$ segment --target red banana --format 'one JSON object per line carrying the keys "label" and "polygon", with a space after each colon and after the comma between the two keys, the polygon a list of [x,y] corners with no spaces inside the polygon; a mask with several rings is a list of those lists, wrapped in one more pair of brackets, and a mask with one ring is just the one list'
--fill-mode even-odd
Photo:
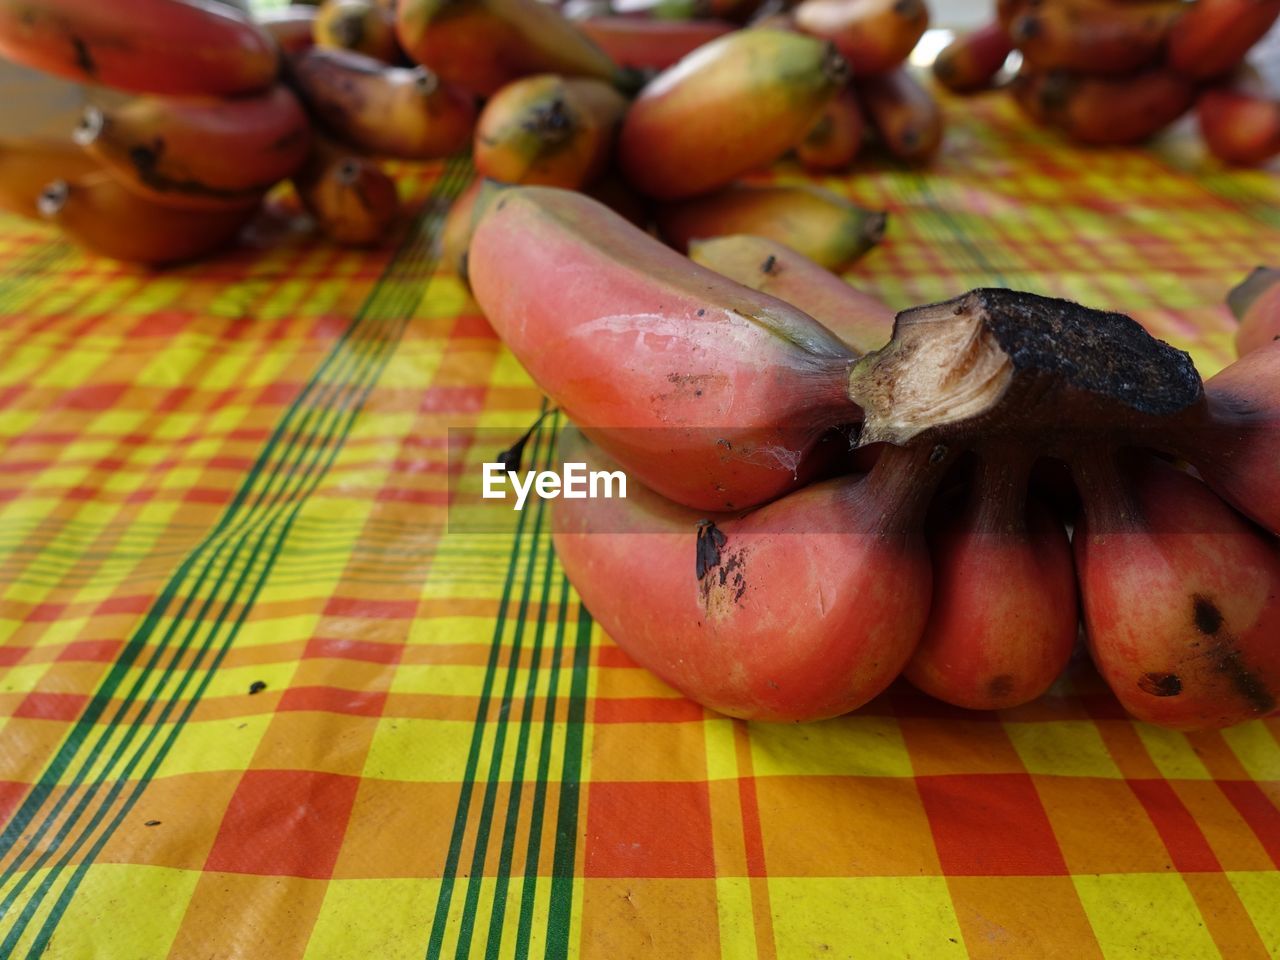
{"label": "red banana", "polygon": [[94,253],[122,261],[154,265],[171,264],[200,257],[230,245],[259,208],[256,200],[242,207],[205,210],[176,208],[153,202],[128,189],[106,172],[95,172],[73,181],[58,180],[46,186],[38,202],[40,214],[57,225],[75,242]]}
{"label": "red banana", "polygon": [[847,87],[839,93],[826,107],[818,120],[795,150],[796,159],[808,170],[814,172],[835,172],[847,169],[859,153],[864,138],[865,122],[855,94]]}
{"label": "red banana", "polygon": [[1280,339],[1280,270],[1264,267],[1257,267],[1227,295],[1227,304],[1240,325],[1235,340],[1238,355],[1242,356]]}
{"label": "red banana", "polygon": [[987,450],[982,453],[969,501],[962,512],[945,517],[931,532],[930,545],[934,568],[934,592],[928,625],[904,674],[914,685],[940,700],[969,709],[1003,709],[1031,701],[1044,693],[1067,664],[1076,643],[1079,619],[1071,548],[1064,526],[1040,500],[1028,497],[1027,481],[1031,464],[1016,450]]}
{"label": "red banana", "polygon": [[1264,36],[1280,15],[1280,0],[1196,0],[1174,26],[1169,34],[1167,61],[1172,69],[1189,78],[1201,80],[1226,74],[1240,63],[1251,48]]}
{"label": "red banana", "polygon": [[[807,487],[746,515],[713,517],[672,504],[639,487],[628,488],[627,499],[560,499],[553,506],[553,537],[558,557],[592,615],[629,655],[695,701],[732,717],[781,722],[811,721],[847,713],[883,691],[900,671],[920,638],[929,605],[931,572],[920,519],[946,463],[928,450],[888,448],[866,478],[849,476]],[[561,437],[561,458],[599,469],[614,466],[570,433]]]}
{"label": "red banana", "polygon": [[276,44],[264,30],[235,8],[209,0],[131,0],[127,3],[108,3],[101,0],[0,0],[0,56],[72,80],[139,92],[172,95],[232,96],[264,89],[275,81],[280,66]]}
{"label": "red banana", "polygon": [[848,60],[854,76],[860,77],[884,73],[900,66],[914,48],[928,26],[929,12],[924,0],[803,0],[792,12],[795,24],[806,33],[832,41]]}
{"label": "red banana", "polygon": [[1272,533],[1280,536],[1280,343],[1274,340],[1261,344],[1205,382],[1206,411],[1202,419],[1192,427],[1189,439],[1172,438],[1165,446],[1187,459],[1218,494]]}
{"label": "red banana", "polygon": [[0,208],[31,218],[39,218],[38,203],[43,188],[53,179],[74,180],[100,169],[99,164],[69,139],[61,140],[28,138],[24,139],[0,139]]}
{"label": "red banana", "polygon": [[130,188],[149,198],[173,206],[213,209],[250,203],[279,181],[298,171],[306,159],[311,141],[310,121],[295,96],[282,84],[267,92],[233,99],[194,99],[162,97],[138,97],[117,109],[89,106],[75,134],[75,140]]}
{"label": "red banana", "polygon": [[857,88],[863,108],[884,145],[896,157],[911,162],[927,162],[939,149],[943,140],[944,120],[941,109],[932,93],[907,69],[899,69],[885,74],[867,78],[859,83]]}
{"label": "red banana", "polygon": [[859,411],[847,398],[847,377],[853,358],[848,348],[816,321],[785,303],[742,286],[688,261],[595,201],[580,194],[551,188],[521,187],[505,190],[481,217],[471,240],[467,267],[474,296],[501,337],[541,387],[577,424],[640,481],[673,500],[703,510],[743,509],[771,499],[802,483],[816,466],[815,446],[826,429],[858,419]]}
{"label": "red banana", "polygon": [[1148,139],[1177,119],[1193,104],[1195,85],[1183,76],[1164,68],[1156,68],[1124,78],[1105,78],[1053,73],[1046,74],[1041,93],[1041,108],[1051,123],[1079,142],[1094,145],[1132,144]]}
{"label": "red banana", "polygon": [[1013,18],[1007,32],[1029,66],[1035,70],[1061,69],[1099,75],[1124,75],[1150,66],[1160,59],[1167,37],[1186,6],[1181,0],[1143,0],[1139,2],[1111,3],[1104,0],[1060,0],[1056,3],[1031,6]]}
{"label": "red banana", "polygon": [[942,85],[956,93],[968,93],[990,87],[1014,47],[1002,23],[994,21],[968,33],[959,35],[939,53],[932,66],[933,75]]}
{"label": "red banana", "polygon": [[1124,707],[1137,718],[1172,728],[1195,729],[1226,726],[1272,712],[1280,680],[1280,547],[1250,526],[1198,480],[1161,461],[1150,458],[1121,468],[1111,457],[1101,456],[1075,464],[1084,502],[1084,519],[1075,532],[1075,548],[1089,647],[1098,668]]}
{"label": "red banana", "polygon": [[634,17],[605,16],[576,21],[575,26],[623,68],[665,70],[702,45],[737,29],[734,24],[718,20],[701,20],[687,21],[638,19]]}
{"label": "red banana", "polygon": [[468,146],[475,122],[474,98],[422,67],[411,69],[388,66],[372,58],[348,51],[315,47],[291,59],[291,67],[296,89],[319,120],[343,141],[368,153],[405,159],[421,160],[443,158]]}
{"label": "red banana", "polygon": [[406,54],[441,77],[443,81],[477,95],[488,96],[516,78],[540,73],[591,77],[613,83],[623,79],[618,68],[607,55],[552,6],[539,0],[399,0],[396,11],[398,39]]}
{"label": "red banana", "polygon": [[1273,96],[1258,96],[1246,91],[1223,87],[1207,90],[1200,95],[1196,105],[1197,117],[1201,134],[1210,152],[1225,163],[1244,166],[1259,165],[1280,154],[1280,101]]}

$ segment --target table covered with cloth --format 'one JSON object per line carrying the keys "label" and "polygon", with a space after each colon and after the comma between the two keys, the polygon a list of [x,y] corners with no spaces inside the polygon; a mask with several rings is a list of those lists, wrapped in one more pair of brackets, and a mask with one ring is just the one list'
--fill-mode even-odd
{"label": "table covered with cloth", "polygon": [[[471,173],[458,161],[397,171],[413,212],[385,249],[355,253],[285,229],[206,262],[154,273],[81,254],[39,223],[0,218],[0,951],[0,956],[57,960],[419,960],[443,957],[633,958],[1260,957],[1280,954],[1280,719],[1188,736],[1129,721],[1083,657],[1037,703],[991,715],[948,708],[900,683],[854,715],[805,726],[742,723],[698,708],[633,663],[593,622],[555,560],[545,505],[532,505],[502,531],[448,530],[451,429],[505,428],[513,439],[542,409],[543,398],[436,255],[443,215]],[[1206,376],[1231,359],[1233,326],[1223,294],[1257,263],[1280,263],[1280,190],[1271,173],[1225,173],[1207,162],[1192,136],[1168,138],[1151,151],[1081,151],[1027,126],[1004,95],[948,103],[951,127],[942,156],[925,172],[865,158],[851,176],[821,182],[891,216],[887,239],[847,276],[899,309],[985,286],[1010,286],[1127,312],[1193,356]],[[526,465],[549,462],[556,418],[545,419],[526,452]],[[803,179],[785,164],[772,177]]]}

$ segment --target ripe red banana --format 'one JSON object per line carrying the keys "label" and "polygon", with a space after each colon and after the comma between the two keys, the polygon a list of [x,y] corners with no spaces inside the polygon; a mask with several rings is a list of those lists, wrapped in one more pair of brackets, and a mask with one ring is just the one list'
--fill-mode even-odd
{"label": "ripe red banana", "polygon": [[1124,75],[1150,66],[1159,61],[1168,36],[1187,5],[1179,0],[1141,0],[1137,2],[1111,3],[1104,0],[1060,0],[1056,3],[1030,7],[1012,18],[1007,32],[1029,66],[1038,71],[1060,69],[1098,75]]}
{"label": "ripe red banana", "polygon": [[1242,356],[1280,339],[1280,270],[1267,267],[1257,267],[1243,281],[1230,291],[1227,298],[1228,305],[1239,324],[1235,342],[1238,356]]}
{"label": "ripe red banana", "polygon": [[527,183],[578,189],[601,177],[609,162],[627,102],[612,86],[590,78],[564,78],[553,75],[541,75],[518,80],[502,88],[486,105],[477,122],[474,140],[473,158],[477,173],[509,184]]}
{"label": "ripe red banana", "polygon": [[1128,77],[1108,78],[1052,73],[1045,74],[1039,91],[1040,109],[1050,122],[1081,143],[1097,145],[1131,144],[1146,140],[1180,117],[1193,104],[1195,85],[1182,75],[1165,68],[1154,68]]}
{"label": "ripe red banana", "polygon": [[817,465],[815,447],[825,430],[858,419],[859,409],[848,400],[846,380],[853,355],[830,331],[793,307],[695,265],[590,198],[554,188],[519,187],[504,191],[482,216],[471,239],[468,262],[472,291],[491,323],[541,388],[628,472],[666,497],[701,510],[740,510],[774,498],[807,480]]}
{"label": "ripe red banana", "polygon": [[864,354],[883,347],[892,336],[895,311],[878,299],[859,290],[816,262],[781,244],[763,237],[742,234],[692,241],[687,255],[695,262],[740,283],[796,306],[817,320],[839,337],[857,354]]}
{"label": "ripe red banana", "polygon": [[1198,480],[1152,457],[1121,465],[1106,455],[1075,464],[1085,506],[1084,522],[1076,529],[1075,547],[1089,646],[1098,668],[1126,709],[1140,719],[1174,728],[1195,729],[1226,726],[1272,712],[1280,680],[1280,546],[1251,527]]}
{"label": "ripe red banana", "polygon": [[418,160],[443,158],[463,149],[469,144],[475,120],[475,106],[471,96],[452,86],[427,69],[391,67],[369,57],[347,51],[315,47],[291,59],[291,67],[296,89],[317,118],[338,137],[352,146],[376,155]]}
{"label": "ripe red banana", "polygon": [[734,184],[716,193],[659,206],[655,217],[661,236],[678,249],[686,252],[695,240],[738,234],[763,236],[783,244],[831,270],[842,271],[873,248],[883,238],[888,214],[863,208],[840,196],[811,186],[762,186]]}
{"label": "ripe red banana", "polygon": [[[813,485],[745,515],[714,517],[674,505],[633,484],[626,499],[558,499],[553,506],[553,536],[558,557],[592,615],[628,654],[695,701],[730,716],[769,721],[811,721],[847,713],[883,691],[903,667],[920,637],[929,605],[931,572],[921,528],[923,512],[947,462],[928,449],[888,448],[867,477],[849,476]],[[561,439],[560,457],[598,470],[615,466],[568,431]]]}
{"label": "ripe red banana", "polygon": [[126,188],[107,172],[96,172],[72,181],[58,180],[46,186],[38,202],[40,214],[58,225],[73,241],[96,254],[124,261],[153,265],[171,264],[200,257],[230,245],[258,208],[257,200],[242,207],[205,210],[177,208],[153,202]]}
{"label": "ripe red banana", "polygon": [[603,16],[577,21],[574,25],[623,68],[665,70],[700,46],[737,29],[734,24],[718,20],[651,20],[619,16]]}
{"label": "ripe red banana", "polygon": [[929,12],[924,0],[803,0],[792,13],[796,25],[806,33],[832,41],[848,60],[854,76],[861,77],[885,73],[901,65],[914,48],[928,26]]}
{"label": "ripe red banana", "polygon": [[105,3],[98,0],[0,0],[0,56],[74,81],[154,94],[229,96],[263,90],[275,82],[279,68],[278,50],[272,38],[248,17],[228,5],[207,0],[131,0],[127,3]]}
{"label": "ripe red banana", "polygon": [[310,121],[295,96],[286,87],[279,85],[266,92],[233,99],[139,97],[118,108],[88,107],[74,135],[76,142],[127,186],[146,197],[172,206],[211,209],[244,206],[299,169],[306,159],[311,141]]}
{"label": "ripe red banana", "polygon": [[26,138],[22,139],[0,139],[0,208],[32,218],[39,218],[38,203],[42,190],[53,179],[74,180],[99,169],[99,164],[68,138],[63,140]]}
{"label": "ripe red banana", "polygon": [[1167,58],[1170,68],[1189,78],[1201,80],[1227,74],[1243,60],[1250,49],[1264,36],[1280,15],[1280,0],[1196,0],[1174,26],[1169,35]]}
{"label": "ripe red banana", "polygon": [[[618,165],[626,177],[641,193],[664,199],[691,197],[722,187],[745,173],[768,166],[801,142],[848,77],[846,63],[829,44],[790,32],[761,29],[740,30],[706,44],[654,79],[643,89],[627,113],[618,143]],[[716,118],[714,130],[708,127],[711,118]]]}
{"label": "ripe red banana", "polygon": [[796,158],[805,169],[814,172],[836,172],[848,169],[861,149],[865,131],[865,121],[855,95],[851,88],[846,88],[830,101],[815,124],[795,149]]}
{"label": "ripe red banana", "polygon": [[1218,494],[1272,533],[1280,537],[1280,340],[1262,343],[1214,376],[1205,383],[1205,409],[1195,422],[1161,445],[1188,460]]}
{"label": "ripe red banana", "polygon": [[968,502],[962,511],[945,516],[930,532],[929,539],[934,571],[934,590],[928,625],[904,674],[915,686],[940,700],[969,709],[1003,709],[1031,701],[1045,692],[1068,663],[1078,634],[1077,594],[1070,543],[1062,523],[1038,498],[1028,498],[1029,457],[1012,448],[982,450]]}
{"label": "ripe red banana", "polygon": [[999,21],[994,21],[968,33],[959,35],[939,53],[932,66],[933,75],[942,85],[956,93],[967,93],[989,88],[1004,65],[1013,48],[1008,32]]}
{"label": "ripe red banana", "polygon": [[611,83],[622,80],[619,69],[607,55],[553,7],[538,0],[399,0],[397,11],[397,36],[407,55],[440,76],[442,80],[476,95],[489,96],[514,79],[539,73],[592,77]]}
{"label": "ripe red banana", "polygon": [[939,149],[943,139],[944,121],[941,109],[932,93],[918,81],[911,71],[903,68],[862,80],[856,87],[864,110],[884,145],[895,156],[909,162],[927,162]]}
{"label": "ripe red banana", "polygon": [[1240,89],[1221,87],[1204,91],[1197,100],[1196,111],[1201,134],[1210,152],[1222,161],[1235,165],[1252,166],[1261,164],[1280,154],[1280,101],[1273,95],[1259,95]]}

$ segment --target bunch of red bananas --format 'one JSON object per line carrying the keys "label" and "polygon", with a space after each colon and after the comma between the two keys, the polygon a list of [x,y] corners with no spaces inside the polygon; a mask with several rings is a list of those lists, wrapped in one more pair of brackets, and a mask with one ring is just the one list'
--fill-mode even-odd
{"label": "bunch of red bananas", "polygon": [[415,161],[444,158],[474,145],[479,173],[506,183],[539,183],[593,191],[639,219],[650,217],[649,200],[663,202],[655,215],[671,242],[749,229],[795,244],[833,267],[845,266],[880,238],[885,217],[812,188],[756,188],[736,181],[792,151],[811,170],[847,169],[871,125],[892,154],[925,161],[941,142],[942,119],[935,100],[901,65],[928,24],[924,0],[809,0],[743,28],[755,5],[677,10],[670,2],[626,15],[579,9],[580,23],[540,0],[331,0],[318,7],[295,6],[256,18],[214,0],[147,0],[108,7],[90,0],[0,0],[0,55],[69,79],[139,95],[122,105],[111,96],[88,110],[74,141],[0,142],[0,199],[7,208],[50,219],[96,253],[147,263],[176,262],[211,252],[233,240],[273,185],[288,178],[325,233],[342,243],[373,243],[385,235],[399,208],[395,184],[375,158]]}
{"label": "bunch of red bananas", "polygon": [[944,303],[893,313],[807,259],[768,241],[748,237],[713,241],[715,271],[689,261],[587,196],[559,189],[524,187],[505,189],[480,217],[469,247],[471,285],[490,322],[543,390],[580,429],[560,439],[562,460],[629,475],[627,499],[560,499],[552,503],[556,551],[587,606],[626,652],[694,700],[728,715],[778,721],[813,720],[845,713],[873,698],[900,674],[938,699],[979,710],[1029,702],[1049,687],[1072,654],[1082,622],[1094,662],[1125,708],[1141,719],[1178,728],[1221,727],[1270,713],[1280,684],[1280,405],[1280,271],[1259,271],[1231,296],[1251,352],[1204,384],[1187,355],[1153,339],[1129,317],[1009,290],[978,290]]}
{"label": "bunch of red bananas", "polygon": [[1130,144],[1151,138],[1194,107],[1205,144],[1212,154],[1229,164],[1256,165],[1280,154],[1280,97],[1243,61],[1280,15],[1280,0],[1133,0],[997,0],[997,21],[955,40],[935,61],[935,77],[957,92],[971,92],[988,86],[1016,47],[1023,61],[1010,89],[1028,116],[1084,144]]}

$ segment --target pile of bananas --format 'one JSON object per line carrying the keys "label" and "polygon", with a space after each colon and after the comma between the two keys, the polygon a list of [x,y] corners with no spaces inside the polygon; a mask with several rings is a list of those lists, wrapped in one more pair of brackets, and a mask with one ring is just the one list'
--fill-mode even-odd
{"label": "pile of bananas", "polygon": [[472,289],[490,322],[540,386],[579,429],[561,437],[559,456],[592,472],[626,471],[627,497],[556,499],[550,504],[556,553],[593,616],[632,657],[695,701],[731,716],[794,723],[839,715],[864,704],[900,675],[940,700],[971,709],[1013,708],[1044,693],[1067,664],[1083,625],[1093,661],[1124,707],[1140,719],[1179,729],[1219,728],[1272,713],[1280,693],[1280,313],[1280,270],[1256,270],[1229,298],[1242,321],[1242,358],[1204,384],[1187,355],[1155,340],[1129,317],[1011,290],[977,290],[953,300],[893,314],[796,253],[756,247],[728,277],[691,262],[584,194],[540,186],[505,189],[480,217],[468,250]]}
{"label": "pile of bananas", "polygon": [[[790,152],[815,172],[847,169],[872,127],[890,152],[908,161],[927,161],[942,140],[942,116],[931,94],[901,66],[929,22],[923,0],[803,0],[787,12],[758,11],[753,0],[733,0],[714,9],[667,0],[624,14],[596,2],[558,7],[536,0],[338,0],[251,15],[213,0],[146,0],[105,9],[93,0],[0,0],[0,55],[65,78],[135,95],[90,106],[72,140],[0,143],[0,205],[51,220],[89,250],[124,260],[161,265],[200,256],[231,242],[276,184],[288,179],[329,238],[348,244],[372,244],[385,236],[399,208],[395,183],[378,160],[422,161],[443,158],[472,146],[480,179],[590,191],[642,223],[655,218],[663,235],[683,250],[699,238],[743,231],[772,236],[835,268],[846,266],[879,240],[886,218],[817,188],[763,188],[738,181]],[[452,215],[450,251],[464,250],[481,180]]]}
{"label": "pile of bananas", "polygon": [[1257,165],[1280,154],[1280,99],[1244,61],[1250,49],[1268,32],[1280,14],[1280,0],[1140,0],[1118,3],[1107,0],[997,0],[997,21],[956,39],[934,62],[936,78],[956,92],[972,92],[990,85],[1013,48],[1021,52],[1022,64],[1010,87],[1018,103],[1034,121],[1058,129],[1077,142],[1100,145],[1137,143],[1153,136],[1195,107],[1200,130],[1209,152],[1228,164]]}

